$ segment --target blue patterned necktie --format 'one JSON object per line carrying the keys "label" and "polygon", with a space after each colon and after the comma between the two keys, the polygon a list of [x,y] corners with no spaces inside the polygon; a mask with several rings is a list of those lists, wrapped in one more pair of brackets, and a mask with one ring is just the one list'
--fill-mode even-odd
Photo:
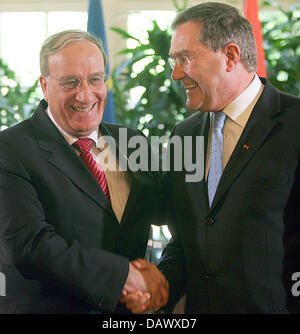
{"label": "blue patterned necktie", "polygon": [[208,189],[209,205],[211,206],[217,187],[223,171],[222,155],[223,149],[223,129],[226,117],[226,115],[221,111],[212,113],[212,127],[211,146],[210,161],[210,165],[208,177]]}

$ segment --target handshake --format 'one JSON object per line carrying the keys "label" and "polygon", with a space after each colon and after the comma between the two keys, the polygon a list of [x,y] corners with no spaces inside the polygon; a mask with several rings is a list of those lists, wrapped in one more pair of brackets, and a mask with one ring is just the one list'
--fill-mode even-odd
{"label": "handshake", "polygon": [[120,301],[126,305],[126,307],[134,313],[145,313],[158,310],[167,303],[169,295],[169,284],[165,277],[158,269],[155,265],[146,261],[141,259],[138,259],[129,263],[129,273],[123,289]]}

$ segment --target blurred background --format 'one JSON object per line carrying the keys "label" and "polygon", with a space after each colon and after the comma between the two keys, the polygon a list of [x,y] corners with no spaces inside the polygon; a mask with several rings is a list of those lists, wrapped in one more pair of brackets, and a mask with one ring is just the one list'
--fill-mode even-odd
{"label": "blurred background", "polygon": [[[185,92],[179,84],[171,80],[171,69],[167,62],[171,33],[169,29],[170,23],[177,13],[188,7],[202,2],[193,0],[40,0],[0,0],[0,131],[29,117],[42,97],[42,93],[38,83],[39,73],[39,48],[46,37],[61,30],[70,29],[90,30],[102,37],[109,56],[109,65],[107,70],[111,75],[109,82],[109,101],[105,114],[105,120],[122,124],[141,130],[147,137],[152,135],[168,137],[174,125],[192,114],[185,106]],[[267,1],[248,0],[249,4],[257,2],[259,7],[257,15],[262,27],[263,46],[267,76],[273,85],[283,91],[300,96],[300,2],[295,0]],[[156,263],[166,242],[171,238],[167,226],[153,226],[146,258]],[[245,0],[225,0],[224,2],[234,6],[244,13]]]}

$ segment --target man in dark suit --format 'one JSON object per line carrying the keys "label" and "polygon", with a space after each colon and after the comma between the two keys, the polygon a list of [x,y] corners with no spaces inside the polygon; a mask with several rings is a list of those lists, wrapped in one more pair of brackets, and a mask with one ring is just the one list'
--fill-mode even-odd
{"label": "man in dark suit", "polygon": [[[165,311],[170,313],[182,296],[186,295],[185,313],[275,313],[300,312],[300,300],[296,280],[300,271],[300,124],[300,98],[277,91],[266,79],[259,79],[256,75],[256,48],[251,25],[245,18],[241,17],[236,9],[225,4],[208,2],[194,6],[179,14],[173,23],[174,32],[170,52],[173,80],[181,81],[186,89],[188,107],[198,112],[176,126],[172,134],[181,138],[204,136],[204,178],[197,182],[187,182],[186,176],[191,173],[172,171],[167,173],[168,195],[173,221],[170,225],[172,238],[163,253],[159,267],[169,282],[169,299]],[[135,312],[142,311],[137,304],[133,307]],[[175,161],[176,148],[171,155]],[[222,116],[223,124],[218,124]],[[196,151],[192,147],[194,158]]]}
{"label": "man in dark suit", "polygon": [[[129,312],[119,301],[122,292],[145,291],[159,291],[158,296],[167,296],[167,285],[163,276],[153,264],[150,270],[139,271],[130,261],[144,257],[152,219],[149,210],[154,210],[155,196],[155,182],[150,171],[130,172],[124,165],[133,149],[123,152],[118,144],[127,145],[126,139],[119,138],[120,130],[125,131],[127,140],[139,135],[137,131],[116,125],[101,123],[107,96],[106,77],[106,56],[99,41],[89,33],[71,30],[58,33],[48,38],[42,47],[40,56],[41,72],[40,82],[45,98],[40,104],[33,117],[0,133],[0,270],[6,279],[6,294],[0,297],[0,313],[77,313],[100,312],[118,313]],[[107,161],[116,167],[104,169],[102,164]]]}

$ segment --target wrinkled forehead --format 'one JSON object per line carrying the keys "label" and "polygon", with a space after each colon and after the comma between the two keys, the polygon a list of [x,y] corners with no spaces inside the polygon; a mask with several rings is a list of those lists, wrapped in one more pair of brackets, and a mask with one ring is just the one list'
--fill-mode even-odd
{"label": "wrinkled forehead", "polygon": [[53,53],[49,55],[49,58],[53,56],[58,55],[68,58],[79,58],[87,56],[101,59],[103,62],[104,58],[103,55],[101,51],[97,45],[91,41],[87,40],[74,40],[76,41],[71,41],[69,42],[64,46],[60,49]]}
{"label": "wrinkled forehead", "polygon": [[196,22],[188,21],[178,26],[175,30],[172,36],[171,41],[171,45],[169,53],[173,58],[179,54],[192,51],[200,45],[199,39],[199,35],[201,31],[201,24]]}
{"label": "wrinkled forehead", "polygon": [[104,59],[101,51],[95,43],[86,40],[82,40],[78,41],[71,42],[55,53],[51,54],[48,59],[49,69],[50,72],[61,72],[62,68],[66,73],[64,74],[77,74],[77,72],[84,72],[87,74],[92,71],[92,72],[96,72],[100,71],[105,72],[105,68]]}

